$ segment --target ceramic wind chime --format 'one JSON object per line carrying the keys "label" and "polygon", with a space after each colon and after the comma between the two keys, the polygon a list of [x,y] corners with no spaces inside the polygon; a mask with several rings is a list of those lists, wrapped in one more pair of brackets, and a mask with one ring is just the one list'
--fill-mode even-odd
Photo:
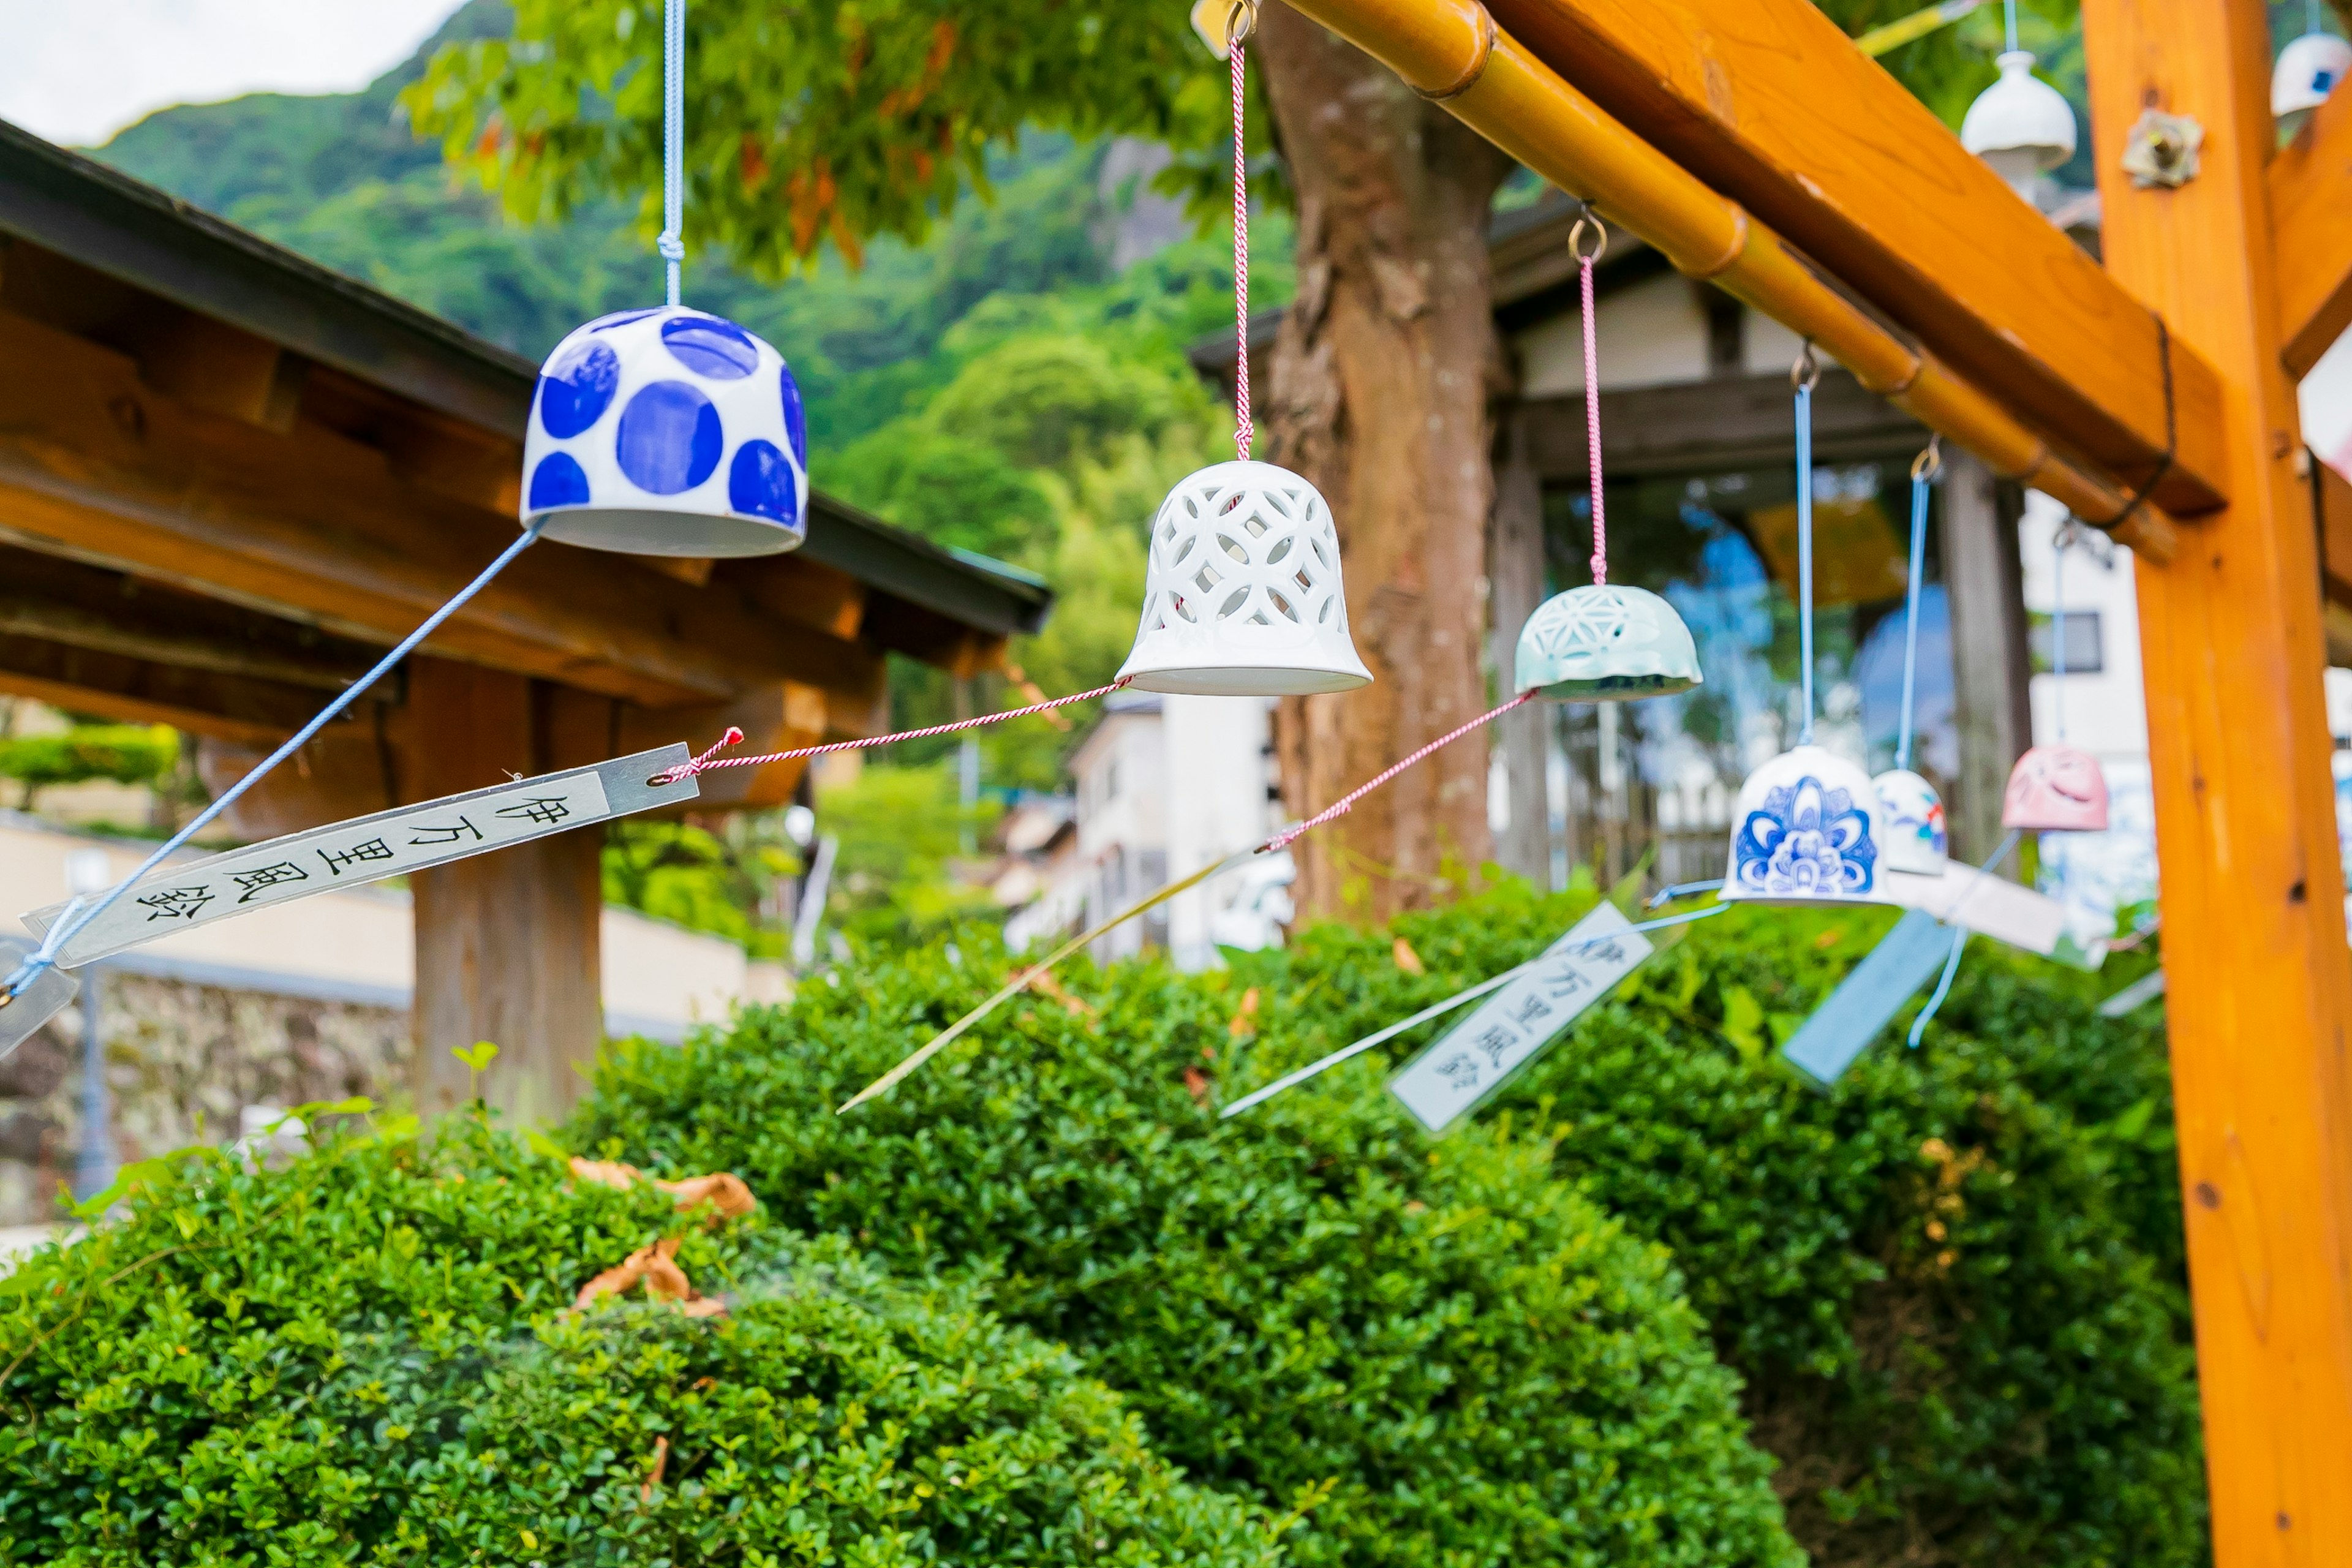
{"label": "ceramic wind chime", "polygon": [[1935,785],[1912,769],[1920,601],[1924,584],[1926,528],[1930,486],[1940,468],[1939,443],[1933,441],[1914,463],[1905,635],[1905,657],[1895,766],[1872,781],[1883,811],[1886,869],[1898,873],[1941,878],[1948,863],[1948,839],[1945,808]]}
{"label": "ceramic wind chime", "polygon": [[2053,678],[2052,695],[2056,743],[2031,748],[2015,765],[2005,793],[2002,820],[2005,828],[2027,832],[2068,831],[2103,832],[2109,825],[2109,795],[2101,768],[2094,756],[2065,742],[2065,694],[2066,674],[2063,570],[2074,523],[2060,528],[2053,549]]}
{"label": "ceramic wind chime", "polygon": [[1809,342],[1792,374],[1796,410],[1801,680],[1803,712],[1799,745],[1759,767],[1746,781],[1735,806],[1733,835],[1721,900],[1801,904],[1881,901],[1885,857],[1883,807],[1871,779],[1860,767],[1814,743],[1811,399],[1819,371]]}
{"label": "ceramic wind chime", "polygon": [[1248,342],[1248,200],[1244,127],[1245,43],[1256,27],[1256,0],[1240,0],[1227,9],[1223,40],[1231,75],[1234,169],[1234,273],[1236,320],[1236,458],[1193,473],[1171,490],[1151,525],[1143,608],[1135,644],[1119,674],[1119,682],[1162,694],[1290,696],[1334,693],[1365,686],[1372,678],[1355,650],[1349,626],[1339,539],[1328,502],[1308,480],[1281,467],[1253,459]]}
{"label": "ceramic wind chime", "polygon": [[1591,583],[1554,595],[1528,618],[1517,646],[1514,671],[1517,690],[1555,700],[1586,701],[1632,700],[1687,691],[1702,683],[1694,640],[1684,620],[1666,599],[1641,588],[1609,583],[1598,368],[1594,270],[1606,247],[1606,230],[1597,217],[1580,216],[1570,235],[1570,248],[1579,262],[1593,548]]}
{"label": "ceramic wind chime", "polygon": [[546,538],[593,549],[646,555],[724,558],[779,553],[797,547],[805,537],[808,489],[805,418],[800,389],[778,351],[738,324],[681,305],[685,0],[667,0],[665,12],[665,226],[656,242],[667,276],[667,305],[610,314],[578,328],[559,343],[544,363],[526,434],[520,518]]}

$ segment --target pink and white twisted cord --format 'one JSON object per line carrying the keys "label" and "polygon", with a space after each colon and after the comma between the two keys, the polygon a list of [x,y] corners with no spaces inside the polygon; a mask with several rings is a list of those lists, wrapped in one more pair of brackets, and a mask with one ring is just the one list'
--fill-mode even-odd
{"label": "pink and white twisted cord", "polygon": [[1598,371],[1594,273],[1596,258],[1580,256],[1585,405],[1587,414],[1593,549],[1591,563],[1595,585],[1607,584],[1607,550]]}
{"label": "pink and white twisted cord", "polygon": [[1279,833],[1260,847],[1259,854],[1285,849],[1307,834],[1349,813],[1358,803],[1445,746],[1537,698],[1538,690],[1530,689],[1422,747],[1344,796],[1324,811]]}
{"label": "pink and white twisted cord", "polygon": [[759,755],[714,759],[717,752],[745,739],[740,729],[730,728],[719,742],[699,756],[659,777],[662,783],[676,783],[705,772],[729,768],[758,766],[952,734],[1045,712],[1110,695],[1129,684],[1128,677],[1098,688],[1010,710],[919,730],[834,742]]}
{"label": "pink and white twisted cord", "polygon": [[1236,321],[1235,441],[1238,458],[1246,461],[1251,458],[1253,438],[1249,351],[1248,207],[1245,136],[1245,83],[1244,44],[1237,37],[1229,44],[1234,142],[1234,265]]}

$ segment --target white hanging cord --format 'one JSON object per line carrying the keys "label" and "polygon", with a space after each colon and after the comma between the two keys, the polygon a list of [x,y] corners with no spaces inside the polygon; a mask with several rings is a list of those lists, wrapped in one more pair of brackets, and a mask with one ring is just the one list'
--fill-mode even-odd
{"label": "white hanging cord", "polygon": [[1897,770],[1910,771],[1914,735],[1914,717],[1919,615],[1924,579],[1925,542],[1930,486],[1940,470],[1940,436],[1936,436],[1910,468],[1913,484],[1910,550],[1906,592],[1906,646],[1896,761]]}
{"label": "white hanging cord", "polygon": [[45,970],[54,967],[58,954],[72,937],[112,906],[121,895],[219,817],[260,780],[298,752],[379,679],[395,668],[461,606],[467,603],[539,538],[543,521],[535,521],[483,572],[341,693],[268,758],[215,800],[191,822],[152,853],[138,868],[88,907],[71,907],[52,928],[38,950],[9,976],[0,998],[0,1008],[8,1005]]}
{"label": "white hanging cord", "polygon": [[2052,634],[2053,687],[2052,693],[2056,742],[2063,745],[2066,739],[2064,695],[2067,671],[2063,589],[2065,554],[2071,533],[2071,523],[2062,525],[2054,535]]}
{"label": "white hanging cord", "polygon": [[1814,739],[1814,638],[1812,546],[1813,484],[1811,397],[1819,378],[1819,365],[1809,340],[1790,374],[1795,393],[1801,698],[1803,707],[1799,745],[1811,745]]}
{"label": "white hanging cord", "polygon": [[686,0],[665,0],[664,67],[664,228],[656,241],[657,251],[666,262],[667,303],[674,308],[681,303],[681,265],[686,252],[682,240],[683,201],[684,75]]}
{"label": "white hanging cord", "polygon": [[1234,272],[1236,322],[1235,440],[1237,458],[1244,462],[1251,458],[1253,443],[1249,351],[1248,207],[1245,132],[1245,41],[1255,34],[1258,20],[1257,0],[1236,0],[1228,12],[1225,26],[1230,70],[1234,151]]}

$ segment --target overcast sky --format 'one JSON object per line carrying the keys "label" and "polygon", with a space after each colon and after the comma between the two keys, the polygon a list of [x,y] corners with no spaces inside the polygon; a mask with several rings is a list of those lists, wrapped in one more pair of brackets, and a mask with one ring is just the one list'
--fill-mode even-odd
{"label": "overcast sky", "polygon": [[157,108],[181,103],[215,101],[257,90],[320,93],[355,89],[407,56],[457,7],[460,0],[0,0],[0,117],[63,144],[95,145]]}

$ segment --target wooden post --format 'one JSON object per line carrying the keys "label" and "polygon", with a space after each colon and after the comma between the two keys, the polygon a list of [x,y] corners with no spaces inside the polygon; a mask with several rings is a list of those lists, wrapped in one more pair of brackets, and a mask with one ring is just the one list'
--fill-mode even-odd
{"label": "wooden post", "polygon": [[2011,766],[2032,742],[2029,697],[2028,644],[2017,532],[2021,498],[2017,487],[2000,479],[1974,455],[1946,449],[1947,475],[1941,485],[1941,551],[1948,605],[1959,771],[1948,815],[1955,855],[1977,862],[2000,843],[2002,802]]}
{"label": "wooden post", "polygon": [[[2275,136],[2267,106],[2271,53],[2261,0],[2084,0],[2082,9],[2108,269],[2166,318],[2179,340],[2211,363],[2221,384],[2229,505],[2187,527],[2171,566],[2137,573],[2158,837],[2172,1056],[2217,1568],[2352,1563],[2352,1103],[2345,1051],[2352,996],[2323,698],[2319,570],[2310,503],[2294,471],[2297,399],[2281,363],[2281,315],[2263,170]],[[2180,188],[2137,188],[2118,165],[2134,124],[2148,108],[2194,117],[2204,132],[2200,172]]]}
{"label": "wooden post", "polygon": [[[1498,697],[1515,690],[1515,651],[1521,630],[1544,596],[1545,569],[1541,483],[1531,458],[1524,413],[1516,410],[1508,416],[1496,483],[1496,498],[1487,569]],[[1551,858],[1545,766],[1545,739],[1550,716],[1542,703],[1509,714],[1497,723],[1497,748],[1505,767],[1509,817],[1496,847],[1499,863],[1544,889],[1549,886]]]}
{"label": "wooden post", "polygon": [[[541,1123],[562,1116],[578,1097],[603,1036],[600,934],[602,827],[591,827],[465,860],[413,878],[416,986],[412,1011],[412,1089],[420,1112],[436,1115],[464,1102],[469,1073],[448,1053],[487,1038],[502,1052],[481,1083],[485,1097],[515,1124]],[[547,771],[548,702],[533,700],[547,689],[523,677],[420,658],[410,666],[411,773],[400,781],[404,796],[416,800],[496,784],[507,776]]]}

